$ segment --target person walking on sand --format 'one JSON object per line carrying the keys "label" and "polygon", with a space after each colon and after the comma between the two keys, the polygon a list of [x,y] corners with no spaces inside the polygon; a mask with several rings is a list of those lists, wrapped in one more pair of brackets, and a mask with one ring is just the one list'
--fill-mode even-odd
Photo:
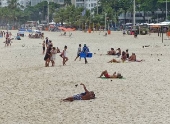
{"label": "person walking on sand", "polygon": [[45,52],[45,42],[44,40],[42,44],[43,50],[43,55]]}
{"label": "person walking on sand", "polygon": [[52,66],[56,65],[55,64],[55,62],[57,51],[55,47],[53,47],[51,51],[51,58]]}
{"label": "person walking on sand", "polygon": [[50,60],[51,56],[51,49],[50,45],[47,49],[46,54],[44,58],[45,62],[45,67],[49,67]]}
{"label": "person walking on sand", "polygon": [[[82,50],[82,53],[85,53],[87,57],[87,53],[89,52],[89,49],[86,45],[85,43],[84,46]],[[85,65],[86,64],[88,63],[86,57],[84,57],[85,61]]]}
{"label": "person walking on sand", "polygon": [[81,58],[80,56],[81,50],[81,45],[80,43],[78,49],[77,53],[77,57],[75,58],[75,62],[77,58],[80,57],[79,60],[80,62]]}
{"label": "person walking on sand", "polygon": [[63,59],[63,66],[67,64],[64,64],[68,61],[68,57],[66,55],[67,46],[65,46],[63,51],[61,55],[60,55]]}
{"label": "person walking on sand", "polygon": [[49,41],[48,37],[46,37],[46,49],[48,47],[48,43]]}
{"label": "person walking on sand", "polygon": [[75,100],[88,100],[95,99],[95,95],[93,91],[89,91],[87,90],[85,85],[83,83],[79,84],[82,85],[85,91],[84,93],[79,93],[81,94],[74,95],[65,99],[62,100],[65,102],[71,102]]}

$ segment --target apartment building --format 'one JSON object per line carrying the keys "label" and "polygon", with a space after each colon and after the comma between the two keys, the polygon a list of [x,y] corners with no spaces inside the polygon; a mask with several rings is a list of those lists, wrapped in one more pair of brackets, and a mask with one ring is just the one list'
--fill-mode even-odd
{"label": "apartment building", "polygon": [[97,6],[97,4],[98,0],[71,0],[72,4],[76,6],[74,7],[84,7],[90,10]]}
{"label": "apartment building", "polygon": [[[30,0],[18,0],[18,3],[23,6],[26,7],[28,4],[29,6]],[[8,6],[8,0],[0,0],[0,7],[3,7]]]}
{"label": "apartment building", "polygon": [[64,0],[31,0],[31,6],[34,6],[41,2],[45,1],[54,2],[60,4],[64,4]]}

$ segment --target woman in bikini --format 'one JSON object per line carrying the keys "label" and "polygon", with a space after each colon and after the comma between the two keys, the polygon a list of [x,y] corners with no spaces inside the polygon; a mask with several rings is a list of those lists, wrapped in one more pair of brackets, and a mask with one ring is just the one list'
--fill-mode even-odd
{"label": "woman in bikini", "polygon": [[108,70],[106,70],[102,72],[99,78],[102,78],[100,77],[105,76],[107,78],[123,78],[123,76],[119,73],[114,72],[113,75],[109,75],[107,71]]}

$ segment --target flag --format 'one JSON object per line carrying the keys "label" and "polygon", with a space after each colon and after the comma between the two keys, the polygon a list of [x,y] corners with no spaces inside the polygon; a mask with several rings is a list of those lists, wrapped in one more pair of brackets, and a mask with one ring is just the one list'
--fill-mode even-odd
{"label": "flag", "polygon": [[85,8],[82,12],[82,16],[84,16],[86,14],[86,10]]}

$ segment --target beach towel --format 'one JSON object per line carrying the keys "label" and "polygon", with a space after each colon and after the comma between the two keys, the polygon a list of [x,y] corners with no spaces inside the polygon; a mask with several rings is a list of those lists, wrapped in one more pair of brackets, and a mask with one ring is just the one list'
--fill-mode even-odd
{"label": "beach towel", "polygon": [[123,77],[124,78],[109,78],[103,77],[99,77],[97,78],[106,79],[127,79]]}

